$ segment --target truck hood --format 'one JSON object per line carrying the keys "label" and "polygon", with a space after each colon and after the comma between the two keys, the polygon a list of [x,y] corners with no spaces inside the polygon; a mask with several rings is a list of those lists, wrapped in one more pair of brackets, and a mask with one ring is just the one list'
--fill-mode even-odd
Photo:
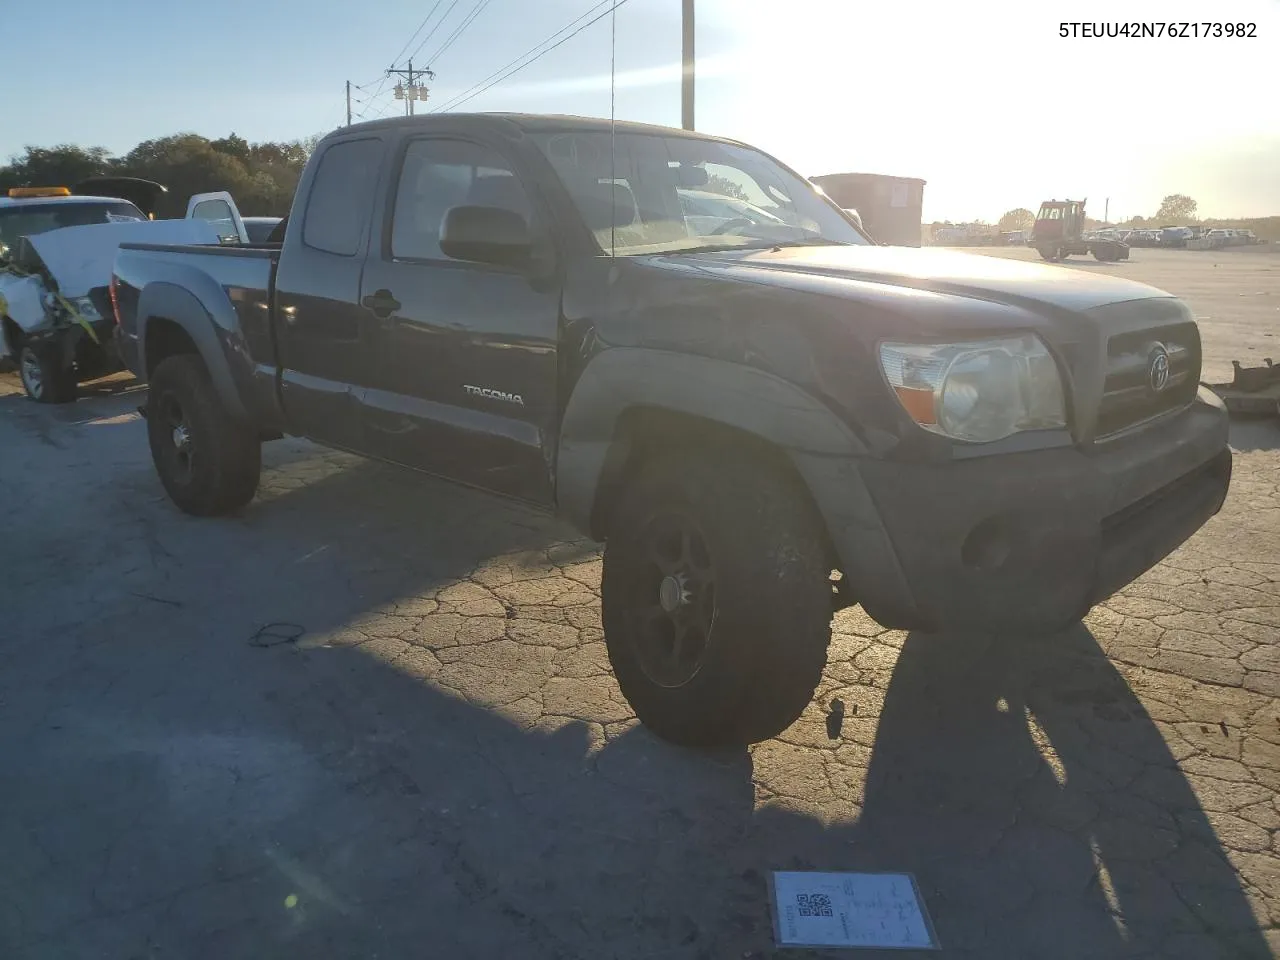
{"label": "truck hood", "polygon": [[115,257],[120,244],[127,242],[219,244],[217,231],[208,220],[174,220],[138,221],[65,227],[25,238],[44,267],[56,282],[60,293],[69,298],[85,296],[94,288],[106,286],[110,281]]}
{"label": "truck hood", "polygon": [[785,275],[825,277],[911,288],[1027,307],[1042,304],[1077,312],[1119,302],[1157,298],[1172,298],[1171,294],[1148,285],[1087,270],[1079,270],[1003,258],[942,250],[881,246],[834,246],[826,247],[791,247],[763,250],[676,254],[668,257],[690,267],[711,269],[731,279],[785,285]]}

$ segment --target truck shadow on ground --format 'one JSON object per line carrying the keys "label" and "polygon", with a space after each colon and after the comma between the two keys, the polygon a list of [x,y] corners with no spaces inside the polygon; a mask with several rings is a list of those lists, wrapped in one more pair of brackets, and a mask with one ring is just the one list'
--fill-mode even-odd
{"label": "truck shadow on ground", "polygon": [[[440,665],[414,669],[415,645],[372,636],[360,645],[289,643],[264,648],[247,643],[255,623],[292,620],[318,638],[361,616],[428,595],[503,552],[588,561],[594,549],[527,511],[369,463],[339,465],[304,444],[273,452],[264,499],[236,518],[205,523],[175,516],[139,457],[121,468],[120,538],[95,590],[152,593],[71,628],[13,600],[24,634],[0,687],[11,723],[0,735],[0,791],[10,812],[0,828],[10,867],[0,878],[0,946],[8,957],[353,957],[720,958],[772,956],[766,873],[773,869],[882,869],[916,874],[948,957],[1073,959],[1269,957],[1244,893],[1201,806],[1150,716],[1083,626],[1039,643],[908,635],[889,680],[849,688],[850,715],[835,741],[813,721],[753,750],[706,756],[665,745],[618,714],[611,681],[588,648],[552,651],[484,638],[432,650]],[[119,443],[146,444],[136,423],[110,427]]]}

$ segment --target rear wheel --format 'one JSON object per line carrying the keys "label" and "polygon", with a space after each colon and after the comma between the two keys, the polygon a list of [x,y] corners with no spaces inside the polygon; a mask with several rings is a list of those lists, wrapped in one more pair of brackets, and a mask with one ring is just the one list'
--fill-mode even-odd
{"label": "rear wheel", "polygon": [[1056,260],[1058,256],[1058,252],[1057,248],[1046,246],[1041,246],[1036,249],[1043,260],[1050,261]]}
{"label": "rear wheel", "polygon": [[62,363],[56,345],[27,343],[22,346],[19,352],[18,364],[21,381],[28,398],[40,403],[61,404],[73,402],[76,396],[76,375],[73,367]]}
{"label": "rear wheel", "polygon": [[168,495],[182,511],[199,516],[229,513],[247,504],[255,494],[259,479],[261,445],[253,428],[233,418],[221,405],[205,367],[197,356],[184,354],[167,358],[158,365],[151,378],[147,412],[148,437],[155,466]]}
{"label": "rear wheel", "polygon": [[667,457],[647,464],[623,494],[606,542],[602,581],[602,612],[609,655],[620,686],[640,720],[661,737],[678,744],[703,747],[739,745],[773,737],[794,722],[811,699],[825,663],[832,607],[828,560],[821,524],[796,482],[778,467],[730,449],[713,456],[706,453]]}

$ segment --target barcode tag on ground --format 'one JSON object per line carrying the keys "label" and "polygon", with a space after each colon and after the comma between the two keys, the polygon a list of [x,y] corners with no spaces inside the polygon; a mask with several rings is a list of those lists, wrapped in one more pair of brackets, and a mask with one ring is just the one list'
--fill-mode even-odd
{"label": "barcode tag on ground", "polygon": [[835,947],[926,950],[941,949],[913,877],[903,873],[835,873],[774,871],[773,882],[775,941],[780,947]]}

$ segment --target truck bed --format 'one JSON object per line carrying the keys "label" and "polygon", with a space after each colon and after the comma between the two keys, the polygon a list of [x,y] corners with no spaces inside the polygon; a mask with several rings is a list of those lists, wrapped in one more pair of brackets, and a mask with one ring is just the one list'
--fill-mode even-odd
{"label": "truck bed", "polygon": [[[120,245],[114,267],[117,284],[119,343],[124,362],[136,374],[145,377],[150,369],[143,353],[151,324],[167,321],[185,310],[203,311],[205,319],[194,331],[205,331],[220,354],[236,360],[236,382],[266,410],[273,410],[274,400],[270,386],[276,365],[276,352],[271,326],[271,304],[275,273],[280,251],[278,244],[241,245],[128,243]],[[140,301],[139,291],[148,286],[151,291]]]}

